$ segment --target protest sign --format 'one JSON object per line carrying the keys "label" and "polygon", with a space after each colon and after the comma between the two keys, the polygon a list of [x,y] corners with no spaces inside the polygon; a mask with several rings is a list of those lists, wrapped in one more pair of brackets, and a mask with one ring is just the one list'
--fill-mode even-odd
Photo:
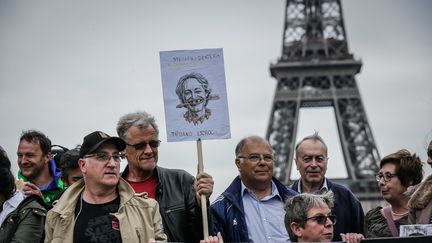
{"label": "protest sign", "polygon": [[[203,49],[199,50],[160,51],[161,74],[163,90],[167,135],[167,142],[184,141],[197,141],[198,163],[198,173],[204,172],[201,140],[212,139],[225,139],[230,138],[230,131],[228,109],[223,53],[222,49]],[[204,239],[208,237],[207,207],[203,206],[202,208]],[[207,204],[205,195],[201,195],[201,205]]]}
{"label": "protest sign", "polygon": [[415,224],[413,225],[401,225],[400,228],[400,235],[401,237],[414,236],[428,235],[432,235],[432,224]]}
{"label": "protest sign", "polygon": [[226,85],[224,66],[223,52],[221,48],[217,49],[185,50],[169,51],[160,51],[161,71],[163,90],[167,135],[167,142],[182,141],[193,141],[211,139],[226,139],[231,137],[230,132]]}

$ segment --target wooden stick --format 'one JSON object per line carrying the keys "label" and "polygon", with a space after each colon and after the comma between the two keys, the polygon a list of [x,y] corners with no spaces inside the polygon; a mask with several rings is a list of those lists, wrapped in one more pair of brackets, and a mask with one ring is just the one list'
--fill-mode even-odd
{"label": "wooden stick", "polygon": [[[207,203],[206,196],[202,194],[200,196],[201,201],[202,217],[203,223],[203,227],[204,239],[207,239],[209,235],[208,228],[208,224],[207,207]],[[198,162],[198,173],[200,173],[204,171],[203,161],[202,150],[202,145],[200,137],[197,141]]]}

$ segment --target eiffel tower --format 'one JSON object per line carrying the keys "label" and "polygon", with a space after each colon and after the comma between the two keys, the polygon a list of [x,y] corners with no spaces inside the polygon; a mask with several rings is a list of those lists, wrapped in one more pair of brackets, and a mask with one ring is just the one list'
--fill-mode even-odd
{"label": "eiffel tower", "polygon": [[271,75],[278,81],[266,137],[272,145],[278,159],[275,162],[275,176],[287,185],[292,182],[291,173],[293,166],[293,161],[299,113],[300,108],[313,107],[334,107],[335,116],[345,164],[347,169],[348,178],[332,179],[347,186],[352,190],[367,208],[376,205],[378,200],[382,199],[379,193],[375,176],[379,169],[379,154],[366,115],[355,77],[361,70],[362,62],[358,60],[349,52],[340,0],[287,0],[286,4],[282,51],[282,55],[276,63],[270,65]]}

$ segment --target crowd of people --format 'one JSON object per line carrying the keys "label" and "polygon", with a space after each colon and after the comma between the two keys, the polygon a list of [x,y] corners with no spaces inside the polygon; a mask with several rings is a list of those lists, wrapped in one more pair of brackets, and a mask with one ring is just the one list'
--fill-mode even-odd
{"label": "crowd of people", "polygon": [[[50,139],[40,131],[32,130],[22,131],[17,150],[19,172],[16,178],[11,171],[11,162],[5,152],[0,146],[0,242],[199,242],[206,243],[237,242],[328,242],[332,241],[359,242],[366,238],[389,237],[399,237],[399,226],[409,224],[432,224],[432,175],[423,180],[423,164],[418,156],[405,149],[387,155],[380,162],[380,167],[376,180],[386,206],[374,208],[364,214],[361,203],[349,189],[327,178],[328,150],[324,139],[316,133],[300,140],[295,147],[295,164],[301,178],[288,187],[273,176],[275,155],[271,145],[264,137],[248,136],[239,141],[235,149],[234,164],[239,173],[225,191],[210,204],[210,197],[213,192],[214,178],[203,171],[194,176],[183,170],[160,167],[158,161],[159,131],[154,117],[143,111],[122,115],[117,124],[117,136],[111,136],[101,131],[95,131],[85,136],[80,146],[60,154],[55,160]],[[432,166],[432,140],[427,149],[428,164]],[[120,163],[124,158],[127,162],[126,168],[120,172]],[[204,237],[203,227],[208,227],[209,236]],[[206,204],[200,200],[203,194],[206,199]],[[203,211],[209,212],[207,217],[203,217]]]}

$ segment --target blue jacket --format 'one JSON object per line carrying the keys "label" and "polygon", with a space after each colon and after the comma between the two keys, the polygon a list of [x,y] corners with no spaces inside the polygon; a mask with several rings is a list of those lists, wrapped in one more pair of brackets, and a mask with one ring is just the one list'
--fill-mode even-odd
{"label": "blue jacket", "polygon": [[[243,205],[241,195],[241,181],[238,175],[226,190],[212,203],[211,208],[212,225],[211,230],[211,235],[215,235],[220,232],[225,242],[249,242],[251,241],[248,236],[248,231],[245,218]],[[285,201],[287,198],[297,194],[299,194],[285,186],[275,178],[273,176],[273,180],[278,190],[280,195]]]}
{"label": "blue jacket", "polygon": [[[334,207],[332,208],[332,212],[336,217],[337,220],[334,226],[334,234],[333,241],[341,241],[340,233],[363,233],[364,228],[364,213],[360,201],[354,196],[350,190],[343,186],[339,184],[332,182],[327,179],[327,183],[328,189],[332,191],[334,195]],[[297,192],[299,181],[297,181],[290,187]]]}

